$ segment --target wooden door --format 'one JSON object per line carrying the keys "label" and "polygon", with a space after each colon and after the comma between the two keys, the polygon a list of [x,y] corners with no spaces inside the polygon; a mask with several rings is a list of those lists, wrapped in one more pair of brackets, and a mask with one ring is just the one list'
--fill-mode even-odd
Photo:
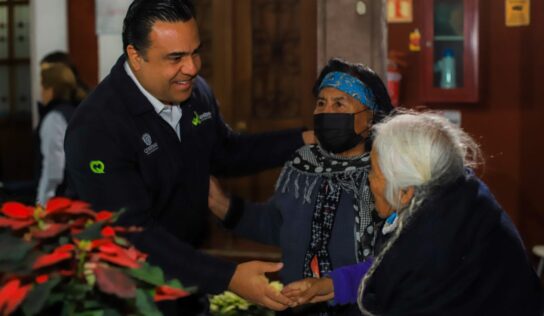
{"label": "wooden door", "polygon": [[[311,127],[313,109],[315,102],[311,89],[317,74],[317,6],[315,0],[203,0],[195,2],[204,51],[202,75],[209,81],[221,105],[221,112],[227,122],[237,131],[251,133],[305,126]],[[265,247],[236,238],[212,224],[212,236],[207,247],[227,256],[269,258],[270,251],[277,253],[273,248]],[[231,192],[256,201],[263,201],[270,197],[280,170],[279,168],[248,177],[223,181],[226,188]]]}

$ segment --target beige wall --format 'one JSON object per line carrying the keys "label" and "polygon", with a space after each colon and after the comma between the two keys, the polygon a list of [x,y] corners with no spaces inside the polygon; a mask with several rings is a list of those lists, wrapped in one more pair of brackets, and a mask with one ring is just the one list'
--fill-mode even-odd
{"label": "beige wall", "polygon": [[36,126],[38,119],[36,104],[40,96],[39,65],[39,61],[48,53],[59,50],[64,51],[68,51],[68,43],[67,38],[68,34],[67,21],[67,5],[66,0],[56,0],[42,1],[34,0],[29,2],[30,15],[30,56],[32,103],[32,116],[33,126]]}
{"label": "beige wall", "polygon": [[[331,57],[340,57],[349,61],[367,64],[383,78],[386,70],[387,50],[387,27],[385,19],[385,0],[363,0],[359,1],[349,0],[318,0],[318,69],[322,68]],[[362,2],[366,8],[366,13],[361,15],[356,11],[357,2]]]}

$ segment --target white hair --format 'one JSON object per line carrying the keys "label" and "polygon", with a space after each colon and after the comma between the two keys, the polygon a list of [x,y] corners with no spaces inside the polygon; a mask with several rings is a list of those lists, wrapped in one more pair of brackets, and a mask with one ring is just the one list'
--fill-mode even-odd
{"label": "white hair", "polygon": [[[481,158],[479,147],[462,129],[452,124],[442,116],[428,112],[406,112],[393,116],[374,126],[375,137],[372,150],[377,152],[377,163],[386,181],[384,196],[387,201],[394,209],[398,210],[398,227],[393,235],[385,245],[364,277],[359,288],[358,303],[362,312],[368,315],[374,315],[363,306],[362,298],[366,285],[386,254],[398,238],[411,217],[419,208],[430,192],[436,187],[442,186],[464,175],[465,167],[475,167]],[[415,193],[408,205],[402,206],[400,202],[400,191],[410,187],[414,187]]]}

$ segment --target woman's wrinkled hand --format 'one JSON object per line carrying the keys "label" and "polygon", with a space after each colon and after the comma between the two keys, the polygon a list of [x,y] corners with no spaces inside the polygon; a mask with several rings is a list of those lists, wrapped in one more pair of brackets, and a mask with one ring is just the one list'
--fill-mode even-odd
{"label": "woman's wrinkled hand", "polygon": [[293,282],[283,288],[282,294],[299,304],[316,303],[330,300],[334,298],[334,288],[332,279],[327,277],[318,279],[316,278],[309,278]]}

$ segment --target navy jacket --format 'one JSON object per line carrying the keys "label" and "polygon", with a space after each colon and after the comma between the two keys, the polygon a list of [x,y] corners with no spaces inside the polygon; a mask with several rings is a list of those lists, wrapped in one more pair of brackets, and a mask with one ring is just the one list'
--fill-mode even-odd
{"label": "navy jacket", "polygon": [[205,81],[199,77],[195,79],[192,96],[181,105],[183,113],[181,120],[181,142],[171,126],[160,117],[123,68],[125,58],[121,57],[110,73],[78,108],[69,125],[65,140],[65,148],[69,177],[73,188],[80,199],[91,203],[95,209],[127,210],[119,221],[125,225],[137,225],[145,228],[144,232],[131,239],[139,249],[150,254],[149,261],[162,267],[169,276],[178,278],[186,286],[196,285],[202,293],[217,293],[226,289],[234,271],[235,264],[211,257],[195,250],[206,234],[208,210],[207,203],[209,179],[210,174],[226,176],[247,174],[280,165],[287,160],[298,147],[302,146],[301,129],[255,135],[241,135],[234,132],[223,122],[214,96]]}

